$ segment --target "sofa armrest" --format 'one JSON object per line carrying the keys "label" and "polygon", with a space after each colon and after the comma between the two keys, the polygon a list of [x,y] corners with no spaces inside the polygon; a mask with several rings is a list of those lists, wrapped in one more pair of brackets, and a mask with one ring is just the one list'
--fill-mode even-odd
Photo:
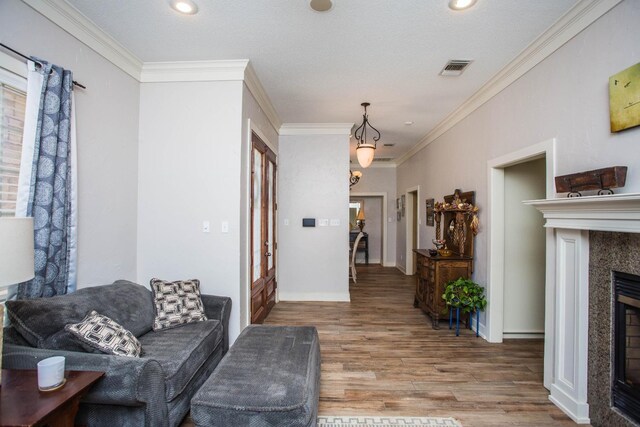
{"label": "sofa armrest", "polygon": [[232,305],[231,298],[211,295],[205,295],[201,295],[206,315],[209,319],[214,319],[220,321],[223,327],[223,355],[226,354],[229,347],[229,321]]}
{"label": "sofa armrest", "polygon": [[158,362],[150,359],[118,356],[113,355],[42,349],[10,344],[4,346],[2,367],[6,369],[37,369],[37,364],[40,360],[54,356],[65,356],[65,370],[105,371],[105,376],[100,379],[83,398],[82,402],[88,403],[133,406],[148,405],[159,410],[164,407],[166,413],[164,372]]}

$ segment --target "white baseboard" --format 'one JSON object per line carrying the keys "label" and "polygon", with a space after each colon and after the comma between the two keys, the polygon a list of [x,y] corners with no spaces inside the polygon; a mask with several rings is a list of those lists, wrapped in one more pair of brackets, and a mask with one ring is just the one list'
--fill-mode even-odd
{"label": "white baseboard", "polygon": [[[480,327],[478,333],[478,335],[487,341],[488,341],[485,333],[486,329],[484,324],[480,323]],[[477,329],[478,331],[478,326],[476,322],[476,317],[473,315],[471,315],[471,326],[474,333]]]}
{"label": "white baseboard", "polygon": [[404,274],[406,274],[406,270],[405,267],[399,264],[395,266],[396,268]]}
{"label": "white baseboard", "polygon": [[286,292],[280,291],[279,296],[279,301],[314,301],[323,302],[321,301],[330,302],[350,302],[350,295],[348,292],[344,293],[310,293],[290,292]]}
{"label": "white baseboard", "polygon": [[382,264],[384,268],[385,267],[396,267],[396,263],[394,262],[387,262]]}
{"label": "white baseboard", "polygon": [[503,332],[503,339],[543,339],[545,335],[544,336],[544,332],[532,332],[518,333],[514,332],[514,333]]}

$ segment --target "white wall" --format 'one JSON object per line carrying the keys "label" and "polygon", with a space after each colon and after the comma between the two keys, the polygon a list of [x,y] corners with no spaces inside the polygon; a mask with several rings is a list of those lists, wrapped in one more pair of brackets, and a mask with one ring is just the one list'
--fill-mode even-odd
{"label": "white wall", "polygon": [[[145,83],[141,85],[140,96],[138,263],[138,282],[145,284],[154,277],[170,280],[200,278],[203,293],[230,296],[233,302],[229,335],[233,341],[240,331],[240,320],[241,186],[242,117],[243,85],[241,81],[205,82]],[[211,233],[202,233],[202,221],[210,221]],[[229,233],[221,233],[222,221],[229,222]]]}
{"label": "white wall", "polygon": [[[348,264],[349,239],[348,214],[349,139],[347,135],[282,135],[279,142],[278,214],[279,300],[332,300],[349,301]],[[302,228],[302,218],[316,218],[316,226],[320,218],[340,220],[340,226]],[[285,225],[285,220],[289,220],[289,225]]]}
{"label": "white wall", "polygon": [[544,333],[545,285],[545,256],[546,236],[542,213],[531,206],[522,204],[524,200],[544,199],[546,194],[545,182],[546,170],[545,158],[504,168],[505,219],[504,296],[504,319],[503,330],[505,334]]}
{"label": "white wall", "polygon": [[[387,249],[387,259],[384,266],[395,266],[396,254],[396,232],[397,228],[396,213],[396,173],[396,169],[394,168],[372,166],[365,169],[357,167],[352,167],[351,170],[360,170],[363,175],[359,182],[351,188],[350,195],[354,198],[361,198],[361,194],[378,193],[387,193],[387,198],[387,237],[385,244]],[[366,232],[368,226],[367,221]],[[391,217],[391,222],[388,221]]]}
{"label": "white wall", "polygon": [[[476,200],[479,207],[480,231],[476,239],[476,256],[474,280],[486,285],[487,271],[487,218],[488,182],[487,161],[552,138],[556,138],[556,175],[560,175],[614,165],[629,165],[626,186],[616,192],[640,192],[640,146],[640,126],[614,135],[609,132],[608,77],[638,62],[640,51],[636,28],[640,18],[640,2],[633,0],[621,3],[541,63],[429,145],[398,167],[398,193],[404,192],[409,186],[422,185],[422,197],[435,197],[437,201],[457,188],[476,191]],[[435,234],[434,228],[425,226],[423,221],[420,247],[430,247]],[[400,226],[398,244],[404,239],[404,228]]]}
{"label": "white wall", "polygon": [[73,71],[74,79],[84,84],[88,89],[75,89],[78,149],[78,287],[110,283],[118,279],[136,280],[136,247],[138,132],[139,83],[89,48],[19,0],[1,0],[0,5],[0,41],[19,51],[44,59]]}

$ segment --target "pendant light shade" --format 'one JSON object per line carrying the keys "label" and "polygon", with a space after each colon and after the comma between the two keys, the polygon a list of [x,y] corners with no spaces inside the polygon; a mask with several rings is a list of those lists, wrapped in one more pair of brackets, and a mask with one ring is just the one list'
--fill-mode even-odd
{"label": "pendant light shade", "polygon": [[[364,106],[363,123],[354,131],[354,136],[357,141],[356,153],[358,161],[361,167],[366,168],[372,164],[376,147],[376,142],[380,140],[381,135],[379,131],[372,126],[368,121],[367,108],[371,103],[364,102],[360,105]],[[367,141],[367,132],[371,133],[372,135],[371,141]]]}
{"label": "pendant light shade", "polygon": [[375,145],[371,144],[361,144],[356,148],[356,153],[358,161],[361,167],[366,168],[371,165],[374,157],[375,149]]}

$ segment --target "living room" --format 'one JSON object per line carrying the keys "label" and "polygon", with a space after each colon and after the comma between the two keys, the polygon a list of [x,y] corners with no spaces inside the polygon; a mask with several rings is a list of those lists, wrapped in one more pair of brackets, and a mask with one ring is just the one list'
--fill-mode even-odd
{"label": "living room", "polygon": [[[322,115],[328,119],[299,121],[286,100],[302,96],[293,89],[273,91],[286,85],[241,52],[222,58],[204,55],[157,55],[143,62],[144,45],[154,49],[153,34],[135,31],[130,45],[124,44],[120,26],[135,30],[139,16],[116,13],[111,5],[96,6],[81,0],[7,0],[0,2],[0,42],[18,51],[70,69],[85,88],[74,90],[78,147],[78,223],[77,288],[81,289],[124,279],[147,286],[151,277],[173,280],[199,278],[202,293],[231,298],[228,335],[231,345],[251,321],[251,141],[253,132],[277,155],[277,299],[284,303],[346,304],[351,300],[348,253],[349,194],[385,194],[386,216],[385,250],[381,252],[381,266],[411,274],[406,215],[396,219],[397,199],[417,194],[417,248],[431,248],[436,229],[425,222],[425,198],[440,201],[456,189],[475,192],[475,203],[480,209],[480,230],[475,239],[473,280],[485,286],[489,305],[474,327],[488,344],[502,342],[504,248],[496,243],[506,239],[498,196],[503,170],[529,160],[545,158],[545,199],[566,198],[554,188],[554,177],[613,166],[628,166],[625,186],[614,192],[631,196],[640,192],[640,180],[634,167],[640,164],[637,143],[640,128],[610,132],[608,78],[638,62],[640,46],[634,28],[640,20],[640,4],[634,0],[585,0],[566,3],[565,7],[477,86],[458,95],[458,103],[444,98],[418,101],[416,115],[405,119],[427,130],[384,166],[358,167],[351,133],[362,117],[360,102],[370,101],[370,122],[378,128],[388,104],[399,103],[387,90],[387,98],[356,100],[349,115],[331,114],[310,95],[306,100],[306,115]],[[574,421],[599,423],[589,409],[586,386],[569,391],[567,401],[555,401]],[[547,319],[544,324],[544,386],[553,389],[556,363],[552,344],[557,330]],[[0,67],[25,79],[25,61],[10,52],[1,51]],[[556,280],[549,254],[557,242],[553,228],[545,228],[547,288]],[[174,23],[175,45],[189,48],[194,34],[185,32],[190,21]],[[164,20],[183,19],[164,4],[151,6]],[[361,170],[363,177],[350,190],[346,183],[349,170]],[[545,317],[559,307],[545,294]],[[302,9],[316,19],[332,16],[310,10],[306,1]],[[586,353],[580,355],[581,376],[588,376]],[[302,227],[302,218],[316,218],[318,227]],[[95,25],[109,13],[117,17],[106,25]],[[429,106],[447,102],[448,108],[433,113]],[[367,91],[362,82],[353,95],[366,97]],[[466,74],[484,65],[476,57]],[[465,16],[488,6],[481,0]],[[578,323],[592,322],[583,309]],[[385,157],[385,147],[377,147],[375,157]],[[339,225],[319,226],[323,217]],[[572,332],[588,335],[578,324]],[[207,13],[208,4],[199,4],[201,14]],[[321,76],[307,86],[321,85]],[[494,39],[497,51],[503,42]],[[337,6],[326,14],[341,12]]]}

